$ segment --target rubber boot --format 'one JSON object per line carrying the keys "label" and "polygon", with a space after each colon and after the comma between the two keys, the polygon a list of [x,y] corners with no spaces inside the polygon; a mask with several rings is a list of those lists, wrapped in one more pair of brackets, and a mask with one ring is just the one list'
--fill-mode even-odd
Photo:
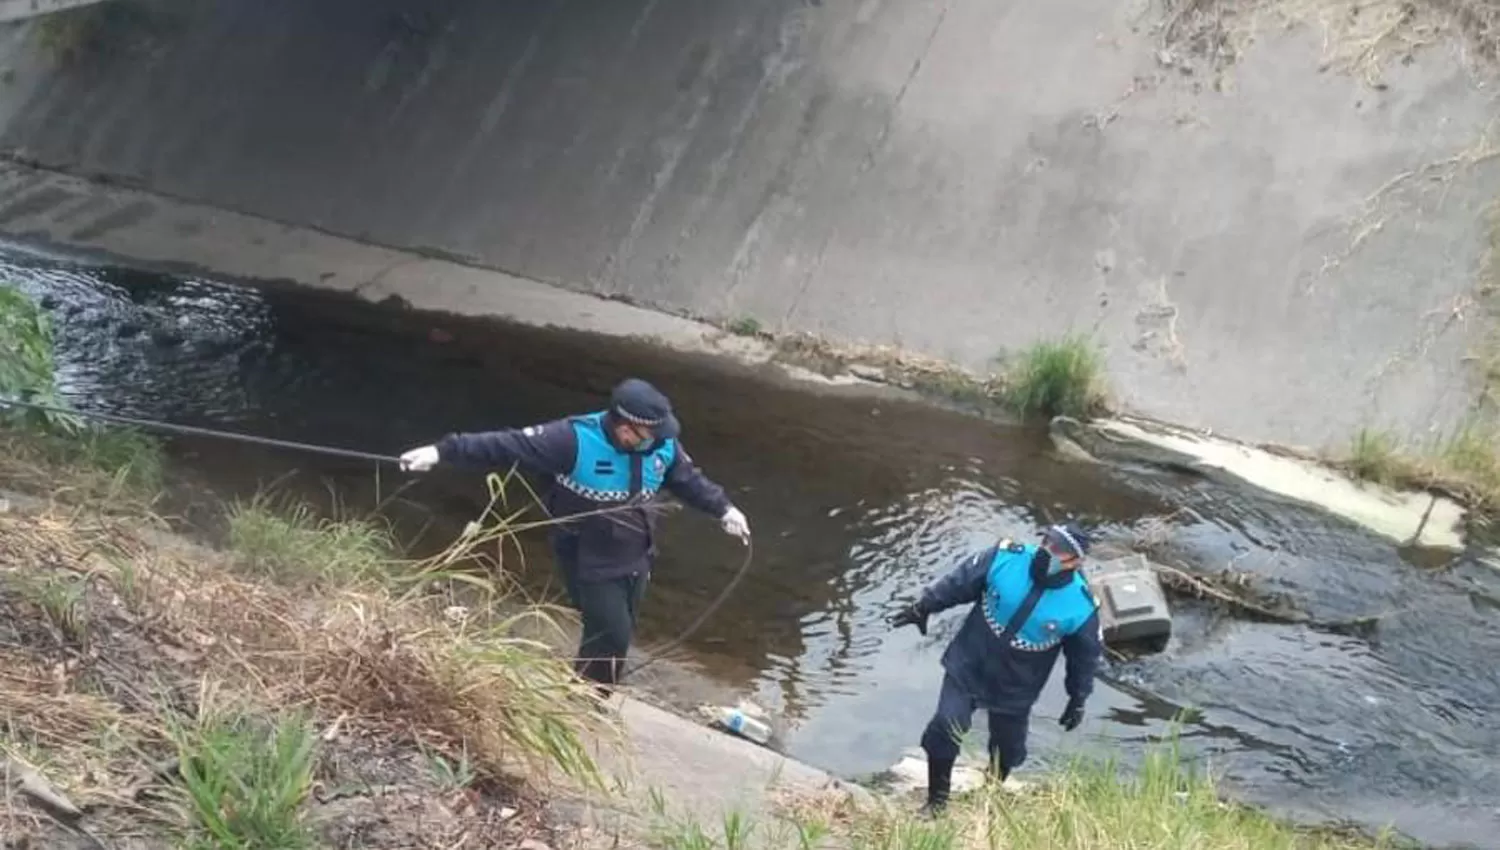
{"label": "rubber boot", "polygon": [[948,804],[951,788],[951,778],[956,759],[933,759],[928,757],[928,800],[919,813],[924,817],[932,818],[942,814]]}

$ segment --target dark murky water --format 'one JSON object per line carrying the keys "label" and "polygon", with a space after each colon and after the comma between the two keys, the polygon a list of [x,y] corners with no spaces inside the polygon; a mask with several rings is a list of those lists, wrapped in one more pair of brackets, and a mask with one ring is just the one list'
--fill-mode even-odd
{"label": "dark murky water", "polygon": [[[1043,698],[1032,728],[1037,764],[1080,747],[1115,746],[1134,753],[1182,705],[1203,709],[1185,741],[1248,798],[1294,815],[1395,825],[1429,843],[1493,847],[1500,830],[1500,614],[1500,582],[1489,569],[1464,561],[1421,570],[1375,536],[1307,508],[1172,474],[1113,471],[1059,462],[1036,435],[898,401],[805,392],[753,373],[736,374],[679,356],[567,334],[392,312],[328,296],[174,279],[11,252],[0,256],[0,277],[47,301],[59,329],[61,381],[81,407],[394,454],[455,429],[514,426],[592,408],[625,373],[649,376],[672,394],[685,420],[688,448],[749,514],[758,539],[755,568],[723,611],[687,643],[692,666],[784,715],[790,753],[841,774],[882,770],[915,743],[935,700],[942,641],[962,615],[950,612],[929,638],[885,628],[883,615],[970,550],[1000,535],[1029,535],[1042,518],[1072,513],[1123,539],[1147,517],[1179,511],[1169,550],[1182,565],[1249,570],[1321,619],[1388,613],[1368,640],[1227,618],[1205,607],[1177,605],[1177,634],[1165,654],[1110,667],[1080,732],[1064,736],[1053,721],[1064,700],[1059,672]],[[670,519],[642,630],[645,643],[666,640],[686,625],[738,567],[741,550],[710,521],[686,513]],[[222,491],[246,492],[293,469],[310,490],[329,480],[356,507],[406,480],[389,468],[378,480],[370,466],[231,444],[180,441],[173,450],[201,478]],[[427,525],[427,546],[444,542],[480,505],[472,478],[436,475],[403,492],[399,519],[408,532]],[[551,570],[542,548],[532,545],[526,571],[543,584]]]}

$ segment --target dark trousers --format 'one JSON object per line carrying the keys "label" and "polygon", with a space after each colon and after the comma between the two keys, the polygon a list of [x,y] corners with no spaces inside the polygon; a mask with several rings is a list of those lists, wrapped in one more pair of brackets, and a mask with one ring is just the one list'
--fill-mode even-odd
{"label": "dark trousers", "polygon": [[[921,742],[930,763],[950,764],[959,756],[961,738],[971,727],[973,715],[978,708],[977,701],[950,675],[945,675],[936,711],[925,730]],[[1029,715],[992,712],[988,713],[989,734],[989,751],[992,768],[1003,778],[1026,761]]]}
{"label": "dark trousers", "polygon": [[560,557],[557,564],[566,585],[570,603],[581,614],[582,630],[579,648],[574,661],[574,668],[579,675],[601,685],[606,691],[620,681],[636,624],[639,607],[645,593],[649,578],[645,572],[597,581],[579,580],[575,564]]}

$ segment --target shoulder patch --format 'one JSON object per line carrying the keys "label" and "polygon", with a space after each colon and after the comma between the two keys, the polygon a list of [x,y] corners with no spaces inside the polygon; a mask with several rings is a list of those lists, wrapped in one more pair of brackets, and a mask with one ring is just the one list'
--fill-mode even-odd
{"label": "shoulder patch", "polygon": [[1023,544],[1016,542],[1009,538],[1003,538],[998,545],[999,549],[1012,553],[1022,553],[1025,549]]}

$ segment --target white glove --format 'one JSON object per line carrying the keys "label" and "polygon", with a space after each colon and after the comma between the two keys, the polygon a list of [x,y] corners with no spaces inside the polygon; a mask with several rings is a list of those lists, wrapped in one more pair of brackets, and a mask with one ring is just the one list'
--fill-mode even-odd
{"label": "white glove", "polygon": [[721,516],[721,526],[726,533],[748,542],[750,534],[747,518],[738,508],[732,506]]}
{"label": "white glove", "polygon": [[400,456],[400,465],[402,470],[422,472],[429,470],[439,462],[439,453],[436,447],[431,445],[420,447],[406,452]]}

